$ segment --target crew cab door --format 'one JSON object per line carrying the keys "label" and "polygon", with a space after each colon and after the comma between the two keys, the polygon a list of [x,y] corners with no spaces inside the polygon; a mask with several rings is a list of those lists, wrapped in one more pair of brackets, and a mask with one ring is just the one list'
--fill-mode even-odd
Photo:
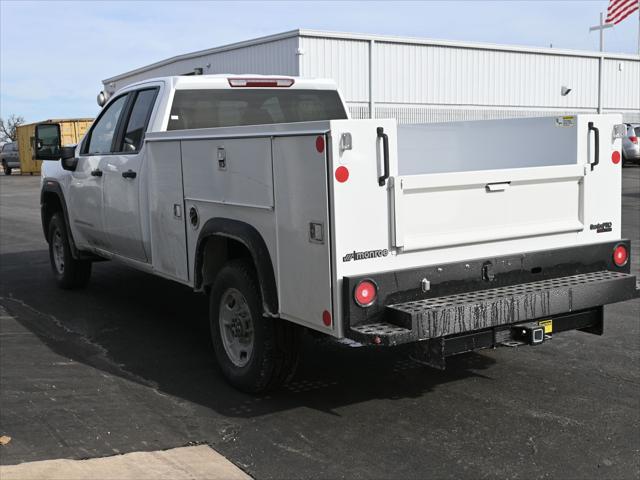
{"label": "crew cab door", "polygon": [[92,126],[83,143],[76,168],[71,175],[72,179],[68,191],[68,207],[70,211],[71,227],[74,233],[74,237],[79,246],[89,246],[109,250],[109,238],[104,234],[103,203],[104,170],[106,162],[113,150],[113,144],[120,119],[128,100],[128,93],[115,99],[106,106]]}
{"label": "crew cab door", "polygon": [[116,135],[113,154],[104,159],[104,221],[105,231],[109,237],[110,251],[128,258],[148,262],[148,255],[144,248],[141,210],[142,192],[140,187],[144,185],[143,162],[145,154],[143,142],[148,123],[158,92],[158,87],[131,91]]}

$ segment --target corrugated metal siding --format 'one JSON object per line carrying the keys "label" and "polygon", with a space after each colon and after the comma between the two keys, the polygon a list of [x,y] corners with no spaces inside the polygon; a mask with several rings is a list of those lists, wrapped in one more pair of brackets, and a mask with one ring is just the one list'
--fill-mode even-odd
{"label": "corrugated metal siding", "polygon": [[607,109],[619,109],[630,110],[639,115],[640,115],[640,61],[636,61],[612,59],[605,59],[603,71],[603,106]]}
{"label": "corrugated metal siding", "polygon": [[294,37],[224,52],[210,56],[208,60],[211,64],[211,69],[204,73],[252,73],[268,75],[272,74],[287,75],[299,75],[297,50],[299,42],[299,38]]}
{"label": "corrugated metal siding", "polygon": [[244,74],[243,73],[290,75],[295,76],[299,75],[298,60],[296,52],[300,41],[296,36],[267,43],[245,47],[178,61],[130,76],[116,82],[115,86],[107,89],[111,92],[135,82],[151,78],[163,76],[181,75],[191,72],[196,68],[203,68],[203,74],[230,73]]}
{"label": "corrugated metal siding", "polygon": [[301,76],[313,78],[331,78],[335,80],[342,93],[349,101],[358,102],[368,101],[369,69],[369,44],[365,41],[316,38],[301,37],[300,72]]}
{"label": "corrugated metal siding", "polygon": [[[116,87],[156,76],[185,74],[200,66],[207,73],[245,73],[299,75],[306,77],[334,78],[356,117],[369,116],[369,39],[373,39],[374,99],[377,117],[392,116],[403,122],[421,122],[565,114],[583,111],[595,112],[598,106],[599,54],[520,49],[508,47],[474,45],[359,36],[306,31],[296,36],[267,41],[182,60],[126,77]],[[625,121],[640,121],[640,59],[622,58],[605,58],[603,72],[603,111],[623,113]],[[566,97],[560,94],[562,85],[573,90]]]}
{"label": "corrugated metal siding", "polygon": [[[439,46],[376,43],[374,64],[375,74],[374,98],[379,102],[454,105],[486,105],[526,107],[597,108],[598,61],[592,58],[443,47]],[[559,93],[563,84],[573,89],[571,94],[564,97]]]}

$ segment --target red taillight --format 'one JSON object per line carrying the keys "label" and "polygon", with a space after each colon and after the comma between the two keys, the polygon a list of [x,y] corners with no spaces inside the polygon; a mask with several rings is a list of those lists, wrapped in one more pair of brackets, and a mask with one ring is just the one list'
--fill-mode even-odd
{"label": "red taillight", "polygon": [[323,136],[319,136],[316,138],[315,147],[316,145],[316,150],[320,153],[324,152],[325,144],[324,138]]}
{"label": "red taillight", "polygon": [[254,78],[256,79],[234,78],[229,78],[228,80],[230,87],[246,87],[250,88],[261,87],[278,87],[283,88],[290,87],[295,83],[294,79],[282,78],[264,79]]}
{"label": "red taillight", "polygon": [[362,280],[356,287],[354,293],[354,299],[359,306],[363,307],[367,307],[371,305],[375,302],[377,295],[377,289],[376,284],[369,280]]}
{"label": "red taillight", "polygon": [[322,316],[323,324],[328,327],[331,326],[332,322],[332,319],[331,314],[329,311],[325,310]]}
{"label": "red taillight", "polygon": [[638,137],[636,136],[633,136],[629,137],[629,139],[632,143],[637,144],[638,142]]}
{"label": "red taillight", "polygon": [[615,247],[613,254],[613,260],[616,266],[621,267],[627,264],[628,258],[628,251],[626,246],[621,244]]}

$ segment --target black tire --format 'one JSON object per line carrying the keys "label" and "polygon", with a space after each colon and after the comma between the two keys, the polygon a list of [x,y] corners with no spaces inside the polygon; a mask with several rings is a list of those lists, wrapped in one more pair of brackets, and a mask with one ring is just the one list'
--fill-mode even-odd
{"label": "black tire", "polygon": [[72,254],[64,218],[61,213],[55,213],[51,218],[49,225],[49,253],[51,265],[58,286],[63,289],[72,289],[85,287],[88,283],[90,278],[92,265],[90,261],[75,259]]}
{"label": "black tire", "polygon": [[[299,357],[299,349],[300,331],[299,327],[280,319],[263,316],[262,302],[253,265],[245,260],[234,260],[227,263],[220,271],[215,280],[210,293],[209,313],[211,334],[214,350],[219,366],[228,382],[236,388],[247,393],[260,393],[272,390],[290,380],[295,372]],[[222,329],[221,311],[222,302],[229,299],[230,292],[239,292],[246,301],[245,305],[249,310],[253,327],[253,346],[250,354],[244,357],[245,365],[236,365],[224,345]]]}
{"label": "black tire", "polygon": [[3,160],[2,167],[3,165],[4,174],[7,175],[11,175],[12,169],[12,168],[7,166],[5,162]]}

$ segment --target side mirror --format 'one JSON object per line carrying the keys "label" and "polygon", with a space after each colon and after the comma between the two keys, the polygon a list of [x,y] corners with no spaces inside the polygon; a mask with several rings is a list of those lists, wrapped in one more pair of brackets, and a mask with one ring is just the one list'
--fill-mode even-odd
{"label": "side mirror", "polygon": [[78,160],[75,155],[76,145],[72,146],[65,146],[61,148],[61,153],[60,157],[62,166],[64,170],[75,171],[77,166]]}
{"label": "side mirror", "polygon": [[35,156],[37,160],[59,160],[61,157],[61,151],[60,128],[59,124],[49,123],[36,125],[35,132],[35,145],[36,149]]}

